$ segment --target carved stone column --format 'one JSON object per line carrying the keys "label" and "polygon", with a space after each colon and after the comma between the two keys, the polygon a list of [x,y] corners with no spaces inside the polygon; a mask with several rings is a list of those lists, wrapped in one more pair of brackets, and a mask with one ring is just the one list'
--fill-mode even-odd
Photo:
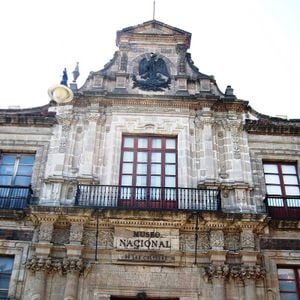
{"label": "carved stone column", "polygon": [[256,290],[256,280],[263,278],[265,276],[265,272],[263,268],[261,266],[257,265],[242,265],[241,268],[240,275],[244,282],[245,286],[245,300],[255,300],[257,299]]}
{"label": "carved stone column", "polygon": [[83,144],[83,151],[84,155],[81,156],[81,160],[79,168],[79,172],[80,176],[85,177],[92,177],[94,153],[96,140],[97,123],[100,117],[100,113],[96,112],[91,112],[86,115],[86,122],[87,120],[85,131],[84,129]]}
{"label": "carved stone column", "polygon": [[75,259],[69,258],[65,258],[63,261],[63,269],[64,271],[67,275],[67,279],[64,294],[64,300],[76,300],[77,298],[79,277],[83,270],[83,263],[81,259],[73,258]]}
{"label": "carved stone column", "polygon": [[84,223],[87,221],[87,217],[83,217],[69,216],[68,219],[71,224],[70,231],[69,243],[66,247],[67,251],[67,256],[63,262],[63,269],[67,276],[67,279],[64,294],[64,300],[76,300],[77,298],[79,277],[82,272],[84,268],[82,259],[81,258],[83,246],[82,241],[84,227]]}
{"label": "carved stone column", "polygon": [[205,274],[208,279],[208,280],[212,282],[213,293],[212,298],[214,300],[222,300],[226,299],[225,286],[225,280],[227,277],[229,273],[229,268],[227,265],[223,264],[224,265],[216,264],[212,264],[208,266],[210,267],[205,268]]}
{"label": "carved stone column", "polygon": [[40,257],[33,255],[26,263],[26,267],[34,276],[34,280],[30,281],[30,286],[26,288],[27,298],[34,300],[41,300],[45,299],[45,294],[47,278],[47,275],[53,271],[57,271],[61,269],[61,266],[59,262],[53,262],[50,257],[42,258],[44,257]]}

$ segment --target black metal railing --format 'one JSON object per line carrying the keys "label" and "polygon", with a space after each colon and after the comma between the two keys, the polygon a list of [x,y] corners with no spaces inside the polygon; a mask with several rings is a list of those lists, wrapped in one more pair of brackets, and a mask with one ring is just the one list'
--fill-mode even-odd
{"label": "black metal railing", "polygon": [[300,196],[286,196],[286,197],[271,195],[267,195],[265,199],[265,203],[267,208],[267,210],[271,218],[277,219],[296,220],[300,220]]}
{"label": "black metal railing", "polygon": [[78,206],[104,208],[119,208],[136,209],[179,210],[206,211],[217,211],[221,210],[221,206],[220,191],[216,189],[179,188],[142,187],[128,186],[102,185],[88,185],[78,184],[77,193],[75,201],[75,205]]}
{"label": "black metal railing", "polygon": [[32,190],[30,186],[29,187],[19,186],[10,186],[0,185],[0,209],[25,209],[27,206],[30,200],[32,194]]}

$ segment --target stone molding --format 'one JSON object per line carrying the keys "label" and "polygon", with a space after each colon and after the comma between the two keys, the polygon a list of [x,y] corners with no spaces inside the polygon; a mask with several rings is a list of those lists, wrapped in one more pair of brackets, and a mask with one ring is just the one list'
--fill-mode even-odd
{"label": "stone molding", "polygon": [[75,273],[82,274],[84,270],[84,264],[82,259],[80,258],[64,258],[62,262],[62,267],[63,273]]}

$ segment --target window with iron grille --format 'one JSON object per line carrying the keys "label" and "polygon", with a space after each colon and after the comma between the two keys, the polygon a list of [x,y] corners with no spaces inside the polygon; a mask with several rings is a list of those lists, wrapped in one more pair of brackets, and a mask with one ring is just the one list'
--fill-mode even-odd
{"label": "window with iron grille", "polygon": [[279,267],[277,271],[278,271],[278,273],[279,287],[281,300],[299,300],[300,298],[300,267]]}
{"label": "window with iron grille", "polygon": [[[169,193],[168,198],[172,197],[172,192],[175,198],[175,189],[177,185],[177,141],[176,137],[148,136],[130,136],[124,135],[122,141],[122,148],[120,174],[120,185],[123,187],[130,186],[136,189],[123,189],[123,198],[131,198],[134,191],[136,200],[144,200],[149,197],[153,200],[159,200],[163,188],[165,193]],[[126,196],[125,191],[130,191]]]}
{"label": "window with iron grille", "polygon": [[0,299],[7,299],[8,297],[9,286],[10,280],[11,275],[13,266],[14,259],[13,257],[5,256],[0,256]]}

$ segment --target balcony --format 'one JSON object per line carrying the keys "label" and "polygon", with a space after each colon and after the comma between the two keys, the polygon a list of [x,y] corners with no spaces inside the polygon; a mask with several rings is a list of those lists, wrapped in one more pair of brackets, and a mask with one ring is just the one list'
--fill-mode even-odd
{"label": "balcony", "polygon": [[11,210],[25,209],[27,206],[30,200],[32,194],[32,190],[30,186],[29,187],[19,186],[8,186],[0,185],[0,209],[13,209]]}
{"label": "balcony", "polygon": [[267,210],[271,218],[275,219],[290,220],[299,220],[300,218],[300,196],[290,196],[286,197],[278,196],[273,196],[267,195],[265,199]]}
{"label": "balcony", "polygon": [[84,185],[80,184],[77,189],[77,193],[74,205],[83,207],[104,208],[129,209],[150,210],[172,210],[195,211],[221,211],[221,204],[220,191],[215,189],[178,188],[143,187],[125,186],[101,185]]}

